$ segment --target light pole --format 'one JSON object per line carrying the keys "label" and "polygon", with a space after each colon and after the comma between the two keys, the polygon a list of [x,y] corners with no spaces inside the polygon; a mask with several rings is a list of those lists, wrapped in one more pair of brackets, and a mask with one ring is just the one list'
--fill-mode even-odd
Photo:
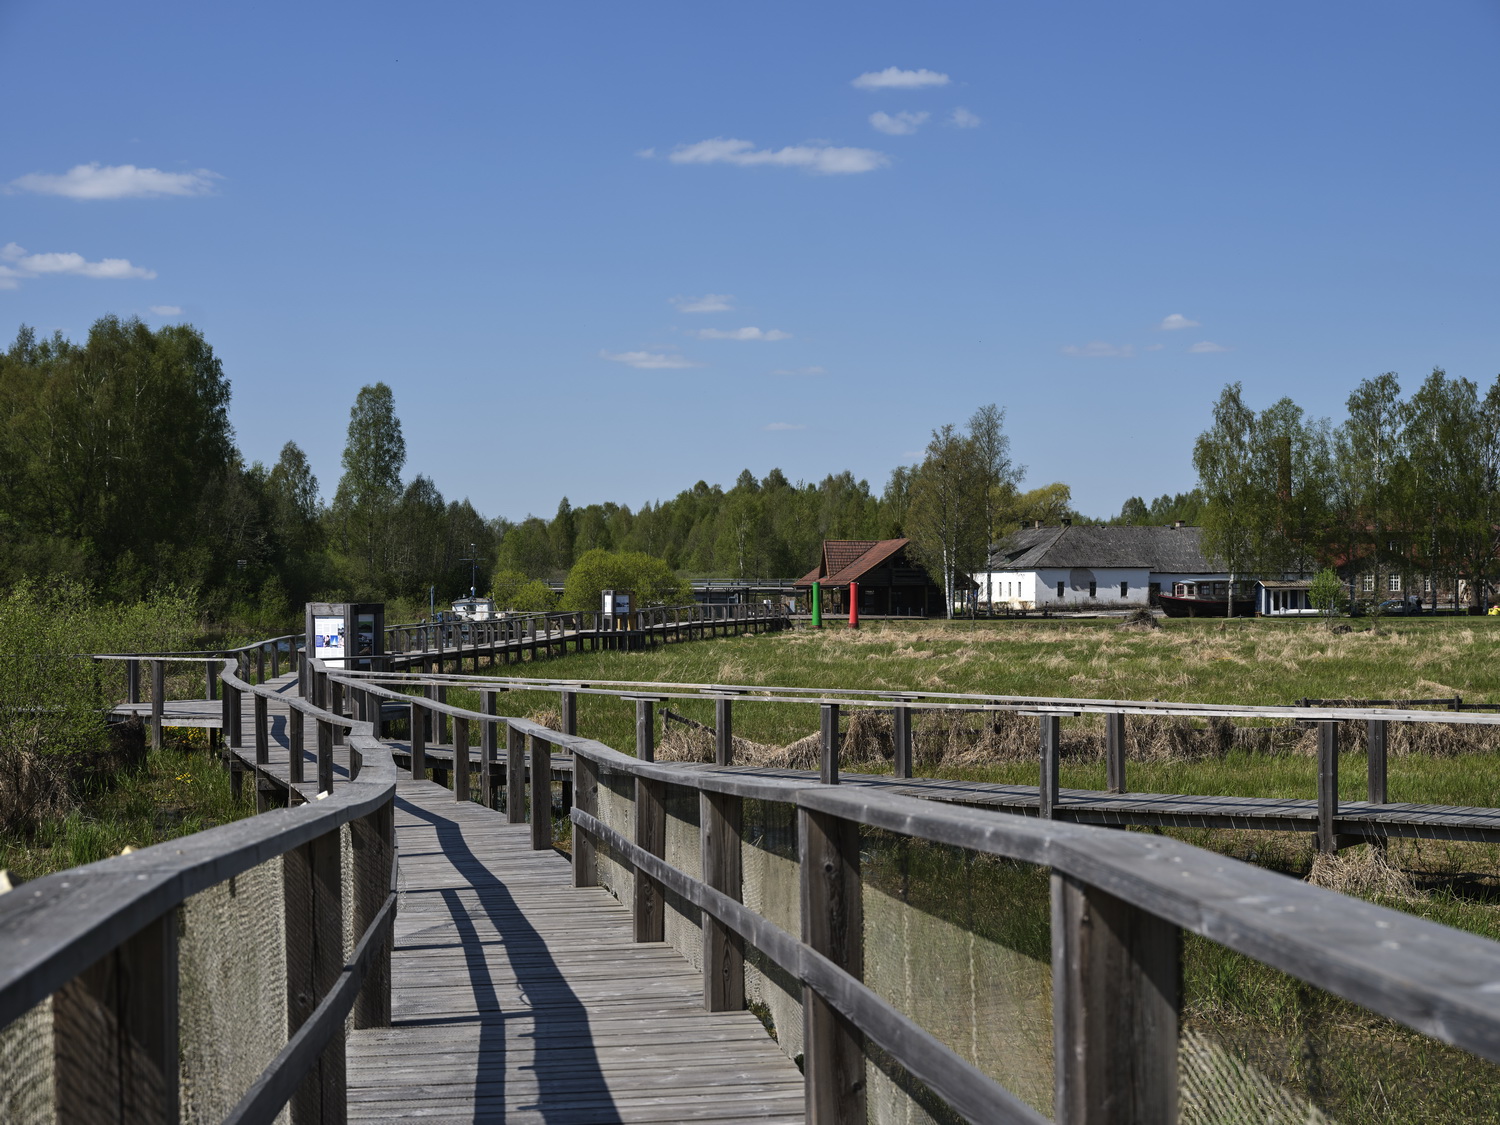
{"label": "light pole", "polygon": [[475,543],[470,543],[470,556],[466,558],[461,558],[459,562],[469,562],[471,565],[471,577],[470,598],[475,597],[477,593],[477,552]]}

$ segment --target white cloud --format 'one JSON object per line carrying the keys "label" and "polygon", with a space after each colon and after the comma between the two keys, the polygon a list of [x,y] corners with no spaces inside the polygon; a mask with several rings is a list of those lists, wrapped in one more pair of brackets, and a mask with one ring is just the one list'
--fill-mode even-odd
{"label": "white cloud", "polygon": [[647,159],[651,159],[655,157],[656,151],[654,147],[648,147],[636,151],[635,154],[638,158]]}
{"label": "white cloud", "polygon": [[711,313],[732,311],[735,298],[731,295],[723,294],[706,294],[700,297],[686,297],[680,296],[672,298],[670,302],[680,313]]}
{"label": "white cloud", "polygon": [[963,107],[956,107],[951,113],[948,119],[949,124],[958,128],[974,128],[982,124],[982,118]]}
{"label": "white cloud", "polygon": [[790,334],[780,330],[763,330],[757,327],[744,327],[731,330],[707,329],[698,330],[695,334],[698,339],[709,340],[770,341],[778,341],[792,338]]}
{"label": "white cloud", "polygon": [[807,428],[805,424],[799,424],[784,422],[775,422],[768,424],[763,428],[767,431],[788,431],[803,430]]}
{"label": "white cloud", "polygon": [[800,167],[819,174],[854,174],[872,171],[889,164],[889,157],[875,150],[860,148],[813,144],[784,147],[778,150],[756,149],[751,141],[728,138],[716,138],[689,145],[680,145],[667,157],[671,162],[679,164],[702,164],[725,163],[740,166],[768,165],[786,167]]}
{"label": "white cloud", "polygon": [[807,366],[809,367],[775,369],[770,372],[771,375],[780,376],[818,376],[826,374],[826,369],[820,366]]}
{"label": "white cloud", "polygon": [[183,310],[180,306],[170,305],[153,305],[149,307],[149,311],[157,316],[166,317],[176,317],[182,315]]}
{"label": "white cloud", "polygon": [[30,253],[12,241],[0,249],[0,260],[11,264],[0,267],[0,288],[14,289],[18,287],[19,280],[48,275],[69,275],[108,280],[135,279],[154,279],[157,275],[154,271],[133,265],[128,259],[108,258],[90,262],[78,253]]}
{"label": "white cloud", "polygon": [[1088,358],[1107,358],[1122,357],[1126,358],[1134,356],[1134,349],[1132,345],[1115,345],[1100,341],[1094,341],[1082,346],[1070,345],[1061,348],[1062,354],[1073,357]]}
{"label": "white cloud", "polygon": [[1192,354],[1204,354],[1226,352],[1230,350],[1228,347],[1209,341],[1202,341],[1192,345],[1188,350]]}
{"label": "white cloud", "polygon": [[879,131],[891,135],[908,135],[914,133],[931,115],[927,112],[902,111],[893,116],[878,110],[869,117],[870,124]]}
{"label": "white cloud", "polygon": [[893,66],[881,71],[869,72],[860,75],[850,82],[855,88],[865,90],[900,89],[913,89],[931,86],[944,86],[950,83],[949,75],[924,69],[912,70],[903,70]]}
{"label": "white cloud", "polygon": [[611,353],[601,350],[600,354],[601,358],[625,364],[631,367],[644,370],[677,370],[698,367],[703,365],[676,354],[641,351]]}
{"label": "white cloud", "polygon": [[1166,316],[1158,326],[1158,330],[1171,331],[1200,326],[1199,322],[1190,319],[1180,314],[1175,313]]}
{"label": "white cloud", "polygon": [[133,165],[105,166],[96,162],[76,166],[63,174],[31,173],[12,181],[10,187],[15,190],[87,200],[205,195],[213,190],[213,181],[222,177],[206,169],[179,173],[167,172],[152,168],[140,168]]}

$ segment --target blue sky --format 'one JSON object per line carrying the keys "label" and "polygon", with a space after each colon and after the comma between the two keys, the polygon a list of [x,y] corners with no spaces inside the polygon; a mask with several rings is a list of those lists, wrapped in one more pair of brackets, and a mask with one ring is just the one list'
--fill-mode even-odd
{"label": "blue sky", "polygon": [[1487,386],[1499,370],[1500,6],[1492,2],[1389,3],[455,4],[0,3],[0,333],[24,323],[79,338],[104,313],[197,324],[221,356],[234,388],[232,416],[246,458],[271,461],[288,438],[302,444],[331,495],[353,395],[375,379],[391,383],[408,442],[408,466],[490,515],[550,514],[559,500],[642,503],[704,479],[729,484],[741,468],[811,479],[849,467],[879,490],[893,465],[914,459],[933,427],[999,402],[1029,485],[1067,480],[1082,511],[1109,515],[1128,497],[1191,487],[1190,447],[1223,383],[1239,379],[1256,406],[1289,394],[1314,414],[1335,416],[1359,379],[1395,369],[1410,387],[1436,364]]}

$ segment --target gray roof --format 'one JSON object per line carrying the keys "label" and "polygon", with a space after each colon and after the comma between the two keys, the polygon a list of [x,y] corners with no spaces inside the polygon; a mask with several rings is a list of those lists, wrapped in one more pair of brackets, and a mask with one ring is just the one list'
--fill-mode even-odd
{"label": "gray roof", "polygon": [[1162,573],[1219,573],[1223,568],[1202,553],[1199,527],[1124,526],[1069,526],[1028,528],[1017,531],[993,546],[988,562],[989,570],[1029,570],[1045,568],[1143,568]]}

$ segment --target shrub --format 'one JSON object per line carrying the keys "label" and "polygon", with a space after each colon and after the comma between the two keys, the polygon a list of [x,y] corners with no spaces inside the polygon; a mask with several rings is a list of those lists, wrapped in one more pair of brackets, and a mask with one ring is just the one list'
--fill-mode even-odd
{"label": "shrub", "polygon": [[664,560],[639,552],[614,552],[594,548],[579,558],[567,577],[561,607],[566,610],[598,610],[601,605],[601,592],[607,589],[630,592],[636,597],[635,607],[687,604],[693,598],[690,585],[674,573]]}

